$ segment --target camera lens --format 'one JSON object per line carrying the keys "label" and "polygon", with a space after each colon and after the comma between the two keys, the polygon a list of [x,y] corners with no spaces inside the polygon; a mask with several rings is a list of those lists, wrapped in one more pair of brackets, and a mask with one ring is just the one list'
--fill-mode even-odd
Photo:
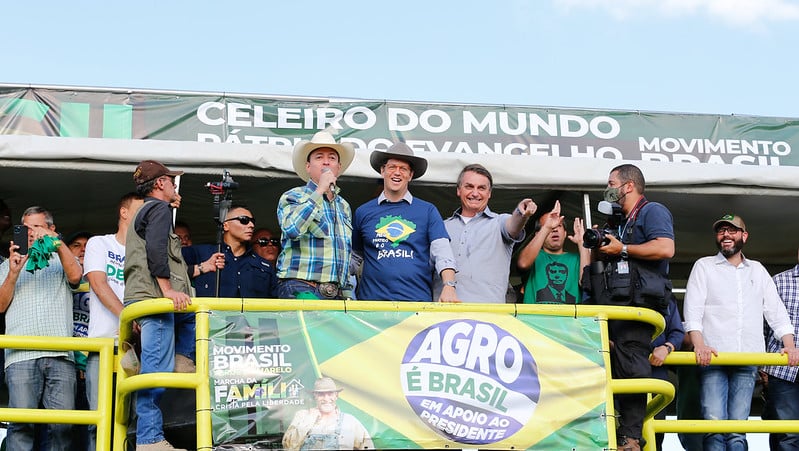
{"label": "camera lens", "polygon": [[599,247],[601,242],[605,239],[605,236],[600,233],[599,230],[593,229],[587,229],[583,235],[583,247],[590,249],[597,247]]}
{"label": "camera lens", "polygon": [[584,232],[583,238],[583,246],[590,249],[597,248],[605,245],[610,242],[605,236],[606,230],[589,229]]}

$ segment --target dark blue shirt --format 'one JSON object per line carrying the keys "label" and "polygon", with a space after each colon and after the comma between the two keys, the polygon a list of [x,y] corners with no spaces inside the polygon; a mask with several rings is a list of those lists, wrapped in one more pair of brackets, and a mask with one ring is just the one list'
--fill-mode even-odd
{"label": "dark blue shirt", "polygon": [[[673,219],[669,210],[662,204],[655,202],[648,202],[641,207],[635,218],[629,218],[623,228],[621,235],[621,242],[631,244],[642,244],[658,238],[666,238],[674,240],[673,223]],[[637,262],[643,265],[648,265],[653,269],[657,270],[667,277],[669,273],[669,259],[655,260],[642,260],[638,259]]]}
{"label": "dark blue shirt", "polygon": [[[228,298],[277,298],[277,280],[273,265],[258,255],[250,248],[243,254],[237,257],[233,255],[230,246],[224,244],[222,251],[225,256],[225,267],[221,271],[219,297]],[[196,265],[209,259],[217,250],[217,245],[196,245],[182,248],[183,257],[188,265]],[[193,279],[197,297],[216,297],[216,272],[208,272]]]}

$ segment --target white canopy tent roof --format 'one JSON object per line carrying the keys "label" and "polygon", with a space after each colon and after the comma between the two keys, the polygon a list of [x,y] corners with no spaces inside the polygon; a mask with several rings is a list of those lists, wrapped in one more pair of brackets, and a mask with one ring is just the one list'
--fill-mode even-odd
{"label": "white canopy tent roof", "polygon": [[[203,143],[183,141],[137,140],[0,135],[0,193],[13,210],[13,221],[29,205],[42,205],[53,211],[58,229],[64,234],[83,229],[95,233],[111,233],[116,226],[115,205],[121,195],[134,189],[132,173],[139,160],[154,159],[186,172],[179,183],[183,201],[177,217],[191,224],[196,243],[215,240],[212,199],[204,183],[219,181],[225,168],[242,187],[233,192],[234,202],[248,205],[256,217],[256,225],[277,228],[275,213],[279,196],[287,189],[302,183],[292,170],[291,147],[248,144]],[[647,198],[664,203],[674,214],[677,251],[672,267],[673,279],[685,279],[696,258],[717,252],[710,229],[714,220],[731,211],[745,218],[750,234],[745,253],[777,271],[797,263],[799,213],[795,207],[799,184],[799,167],[787,167],[697,164],[635,161],[647,179]],[[472,163],[484,164],[494,176],[494,190],[490,207],[497,212],[511,211],[521,198],[532,197],[543,214],[559,198],[566,217],[584,216],[586,193],[594,224],[605,220],[595,210],[611,169],[622,162],[614,160],[503,155],[423,153],[430,167],[425,175],[411,184],[412,194],[435,203],[446,218],[458,205],[453,185],[461,168]],[[353,208],[378,194],[379,175],[369,166],[368,153],[360,151],[339,184]]]}

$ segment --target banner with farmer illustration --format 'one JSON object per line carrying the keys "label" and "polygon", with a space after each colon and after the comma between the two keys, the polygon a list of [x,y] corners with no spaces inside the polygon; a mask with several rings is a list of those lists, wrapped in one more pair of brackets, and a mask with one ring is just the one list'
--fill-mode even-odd
{"label": "banner with farmer illustration", "polygon": [[344,311],[289,311],[285,312],[214,312],[211,316],[210,371],[214,445],[243,443],[273,449],[401,449],[424,448],[540,449],[601,449],[608,444],[606,416],[607,382],[598,323],[592,318],[435,311],[410,312]]}

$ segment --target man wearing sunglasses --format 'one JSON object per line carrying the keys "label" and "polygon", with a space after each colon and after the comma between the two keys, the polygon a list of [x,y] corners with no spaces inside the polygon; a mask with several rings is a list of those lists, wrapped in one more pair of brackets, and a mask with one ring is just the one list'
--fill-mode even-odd
{"label": "man wearing sunglasses", "polygon": [[340,194],[340,190],[336,184],[338,178],[354,160],[354,146],[350,143],[337,143],[331,134],[321,130],[308,141],[300,141],[295,145],[292,156],[294,170],[306,184],[285,192],[279,200],[277,214],[282,233],[282,250],[277,260],[280,298],[348,299],[352,297],[352,290],[348,282],[349,267],[352,248],[352,230],[351,209],[348,203]]}
{"label": "man wearing sunglasses", "polygon": [[267,228],[258,228],[253,235],[252,242],[254,251],[263,258],[274,265],[276,262],[281,249],[279,236],[274,233],[273,231]]}
{"label": "man wearing sunglasses", "polygon": [[228,211],[222,224],[223,232],[223,240],[220,253],[217,245],[196,245],[183,248],[183,254],[189,267],[189,273],[194,281],[194,286],[199,297],[217,297],[217,271],[219,271],[219,284],[218,297],[229,298],[277,298],[277,281],[273,265],[256,253],[250,244],[255,224],[251,211],[242,205],[234,205]]}

